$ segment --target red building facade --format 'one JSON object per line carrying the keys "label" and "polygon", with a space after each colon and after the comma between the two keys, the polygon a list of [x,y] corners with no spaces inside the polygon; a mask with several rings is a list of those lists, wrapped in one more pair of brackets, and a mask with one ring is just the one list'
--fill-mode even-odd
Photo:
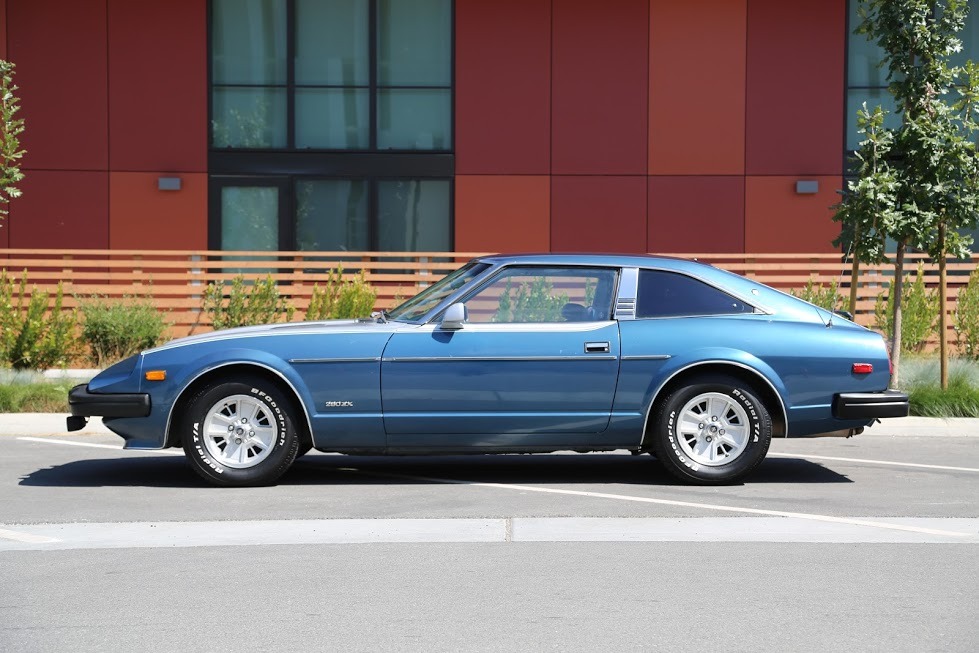
{"label": "red building facade", "polygon": [[[452,6],[452,145],[441,155],[451,173],[451,227],[446,242],[457,251],[793,252],[833,251],[831,241],[837,232],[830,208],[843,184],[847,1],[713,0],[682,4],[671,0],[456,0]],[[0,248],[204,249],[215,246],[215,160],[209,141],[209,3],[205,0],[0,0],[0,57],[14,62],[26,122],[23,197],[13,202],[0,235]],[[159,178],[180,178],[180,191],[160,190]]]}

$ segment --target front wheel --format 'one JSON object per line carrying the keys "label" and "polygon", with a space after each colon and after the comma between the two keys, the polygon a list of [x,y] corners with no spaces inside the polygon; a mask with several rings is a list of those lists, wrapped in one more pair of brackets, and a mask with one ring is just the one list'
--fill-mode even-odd
{"label": "front wheel", "polygon": [[184,411],[182,423],[184,450],[191,467],[207,481],[219,486],[255,486],[273,484],[288,468],[296,457],[299,441],[289,410],[289,398],[273,384],[259,377],[247,377],[234,381],[219,380],[204,387],[191,398]]}
{"label": "front wheel", "polygon": [[661,403],[652,424],[654,452],[669,472],[685,482],[703,485],[718,485],[738,482],[756,468],[766,456],[772,438],[772,420],[766,408],[747,384],[733,377],[714,376],[694,378],[688,385],[673,390]]}

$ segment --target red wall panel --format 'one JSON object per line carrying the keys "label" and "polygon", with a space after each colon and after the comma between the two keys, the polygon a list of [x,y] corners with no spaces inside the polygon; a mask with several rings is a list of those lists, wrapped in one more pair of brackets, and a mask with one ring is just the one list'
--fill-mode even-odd
{"label": "red wall panel", "polygon": [[110,177],[109,206],[109,244],[116,249],[207,249],[207,174],[180,174],[182,185],[181,191],[160,191],[157,187],[158,173],[111,172]]}
{"label": "red wall panel", "polygon": [[550,169],[550,124],[551,0],[468,0],[456,4],[456,71],[455,75],[456,141],[456,169],[458,174],[547,174]]}
{"label": "red wall panel", "polygon": [[0,58],[7,60],[7,21],[6,0],[0,0]]}
{"label": "red wall panel", "polygon": [[35,170],[29,172],[21,184],[24,195],[16,200],[15,208],[4,230],[9,229],[9,246],[13,248],[107,248],[109,244],[108,233],[108,173],[88,171],[49,171]]}
{"label": "red wall panel", "polygon": [[745,252],[800,252],[833,252],[839,250],[830,243],[839,233],[839,224],[832,221],[833,211],[829,207],[840,199],[837,192],[842,186],[842,177],[809,177],[819,182],[818,193],[801,195],[795,193],[795,184],[799,177],[746,177],[745,194]]}
{"label": "red wall panel", "polygon": [[649,173],[655,175],[708,174],[744,174],[745,63],[747,0],[703,0],[693,3],[685,3],[674,0],[651,0],[650,11],[649,86]]}
{"label": "red wall panel", "polygon": [[112,170],[147,171],[206,171],[207,127],[207,52],[206,3],[201,0],[170,0],[166,2],[133,2],[129,0],[108,0],[110,166]]}
{"label": "red wall panel", "polygon": [[611,176],[553,176],[551,183],[551,250],[557,252],[583,251],[641,253],[646,251],[646,176],[615,177]]}
{"label": "red wall panel", "polygon": [[787,2],[783,0],[751,0],[748,6],[746,168],[748,175],[842,174],[843,112],[846,0],[825,0],[818,2]]}
{"label": "red wall panel", "polygon": [[742,252],[744,247],[744,176],[660,176],[648,178],[648,228],[647,247],[650,252],[675,253]]}
{"label": "red wall panel", "polygon": [[9,2],[7,7],[8,55],[18,66],[18,84],[22,101],[22,116],[26,121],[26,129],[21,140],[27,154],[24,159],[24,169],[106,170],[108,165],[107,128],[107,67],[106,0],[47,0],[43,2]]}
{"label": "red wall panel", "polygon": [[604,3],[587,0],[559,0],[553,7],[552,138],[552,174],[647,174],[649,0],[620,0]]}
{"label": "red wall panel", "polygon": [[544,252],[550,249],[550,179],[546,176],[457,176],[455,187],[455,251],[476,252]]}

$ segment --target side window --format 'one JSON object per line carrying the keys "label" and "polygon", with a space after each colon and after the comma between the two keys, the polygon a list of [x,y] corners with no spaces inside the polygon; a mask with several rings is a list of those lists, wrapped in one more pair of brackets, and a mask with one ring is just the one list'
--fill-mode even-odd
{"label": "side window", "polygon": [[615,289],[616,271],[609,269],[583,268],[533,267],[507,267],[485,286],[465,300],[468,312],[468,321],[472,323],[529,323],[598,321],[610,319],[612,302]]}
{"label": "side window", "polygon": [[669,272],[650,270],[640,270],[636,318],[716,315],[724,315],[753,312],[753,307],[707,284],[682,274]]}

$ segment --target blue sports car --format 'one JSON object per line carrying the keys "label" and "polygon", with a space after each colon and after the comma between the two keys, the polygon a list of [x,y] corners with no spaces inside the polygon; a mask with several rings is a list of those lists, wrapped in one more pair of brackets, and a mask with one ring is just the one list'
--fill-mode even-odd
{"label": "blue sports car", "polygon": [[656,256],[548,255],[490,256],[471,261],[389,312],[366,319],[282,324],[232,329],[179,339],[119,362],[70,392],[68,430],[81,429],[89,416],[98,416],[133,449],[183,448],[193,469],[211,484],[230,486],[273,484],[298,457],[311,449],[351,454],[426,454],[628,450],[653,453],[675,477],[694,484],[725,484],[740,481],[763,461],[773,437],[850,436],[880,417],[907,416],[908,396],[889,390],[890,362],[881,336],[842,317],[744,277],[694,261]]}

